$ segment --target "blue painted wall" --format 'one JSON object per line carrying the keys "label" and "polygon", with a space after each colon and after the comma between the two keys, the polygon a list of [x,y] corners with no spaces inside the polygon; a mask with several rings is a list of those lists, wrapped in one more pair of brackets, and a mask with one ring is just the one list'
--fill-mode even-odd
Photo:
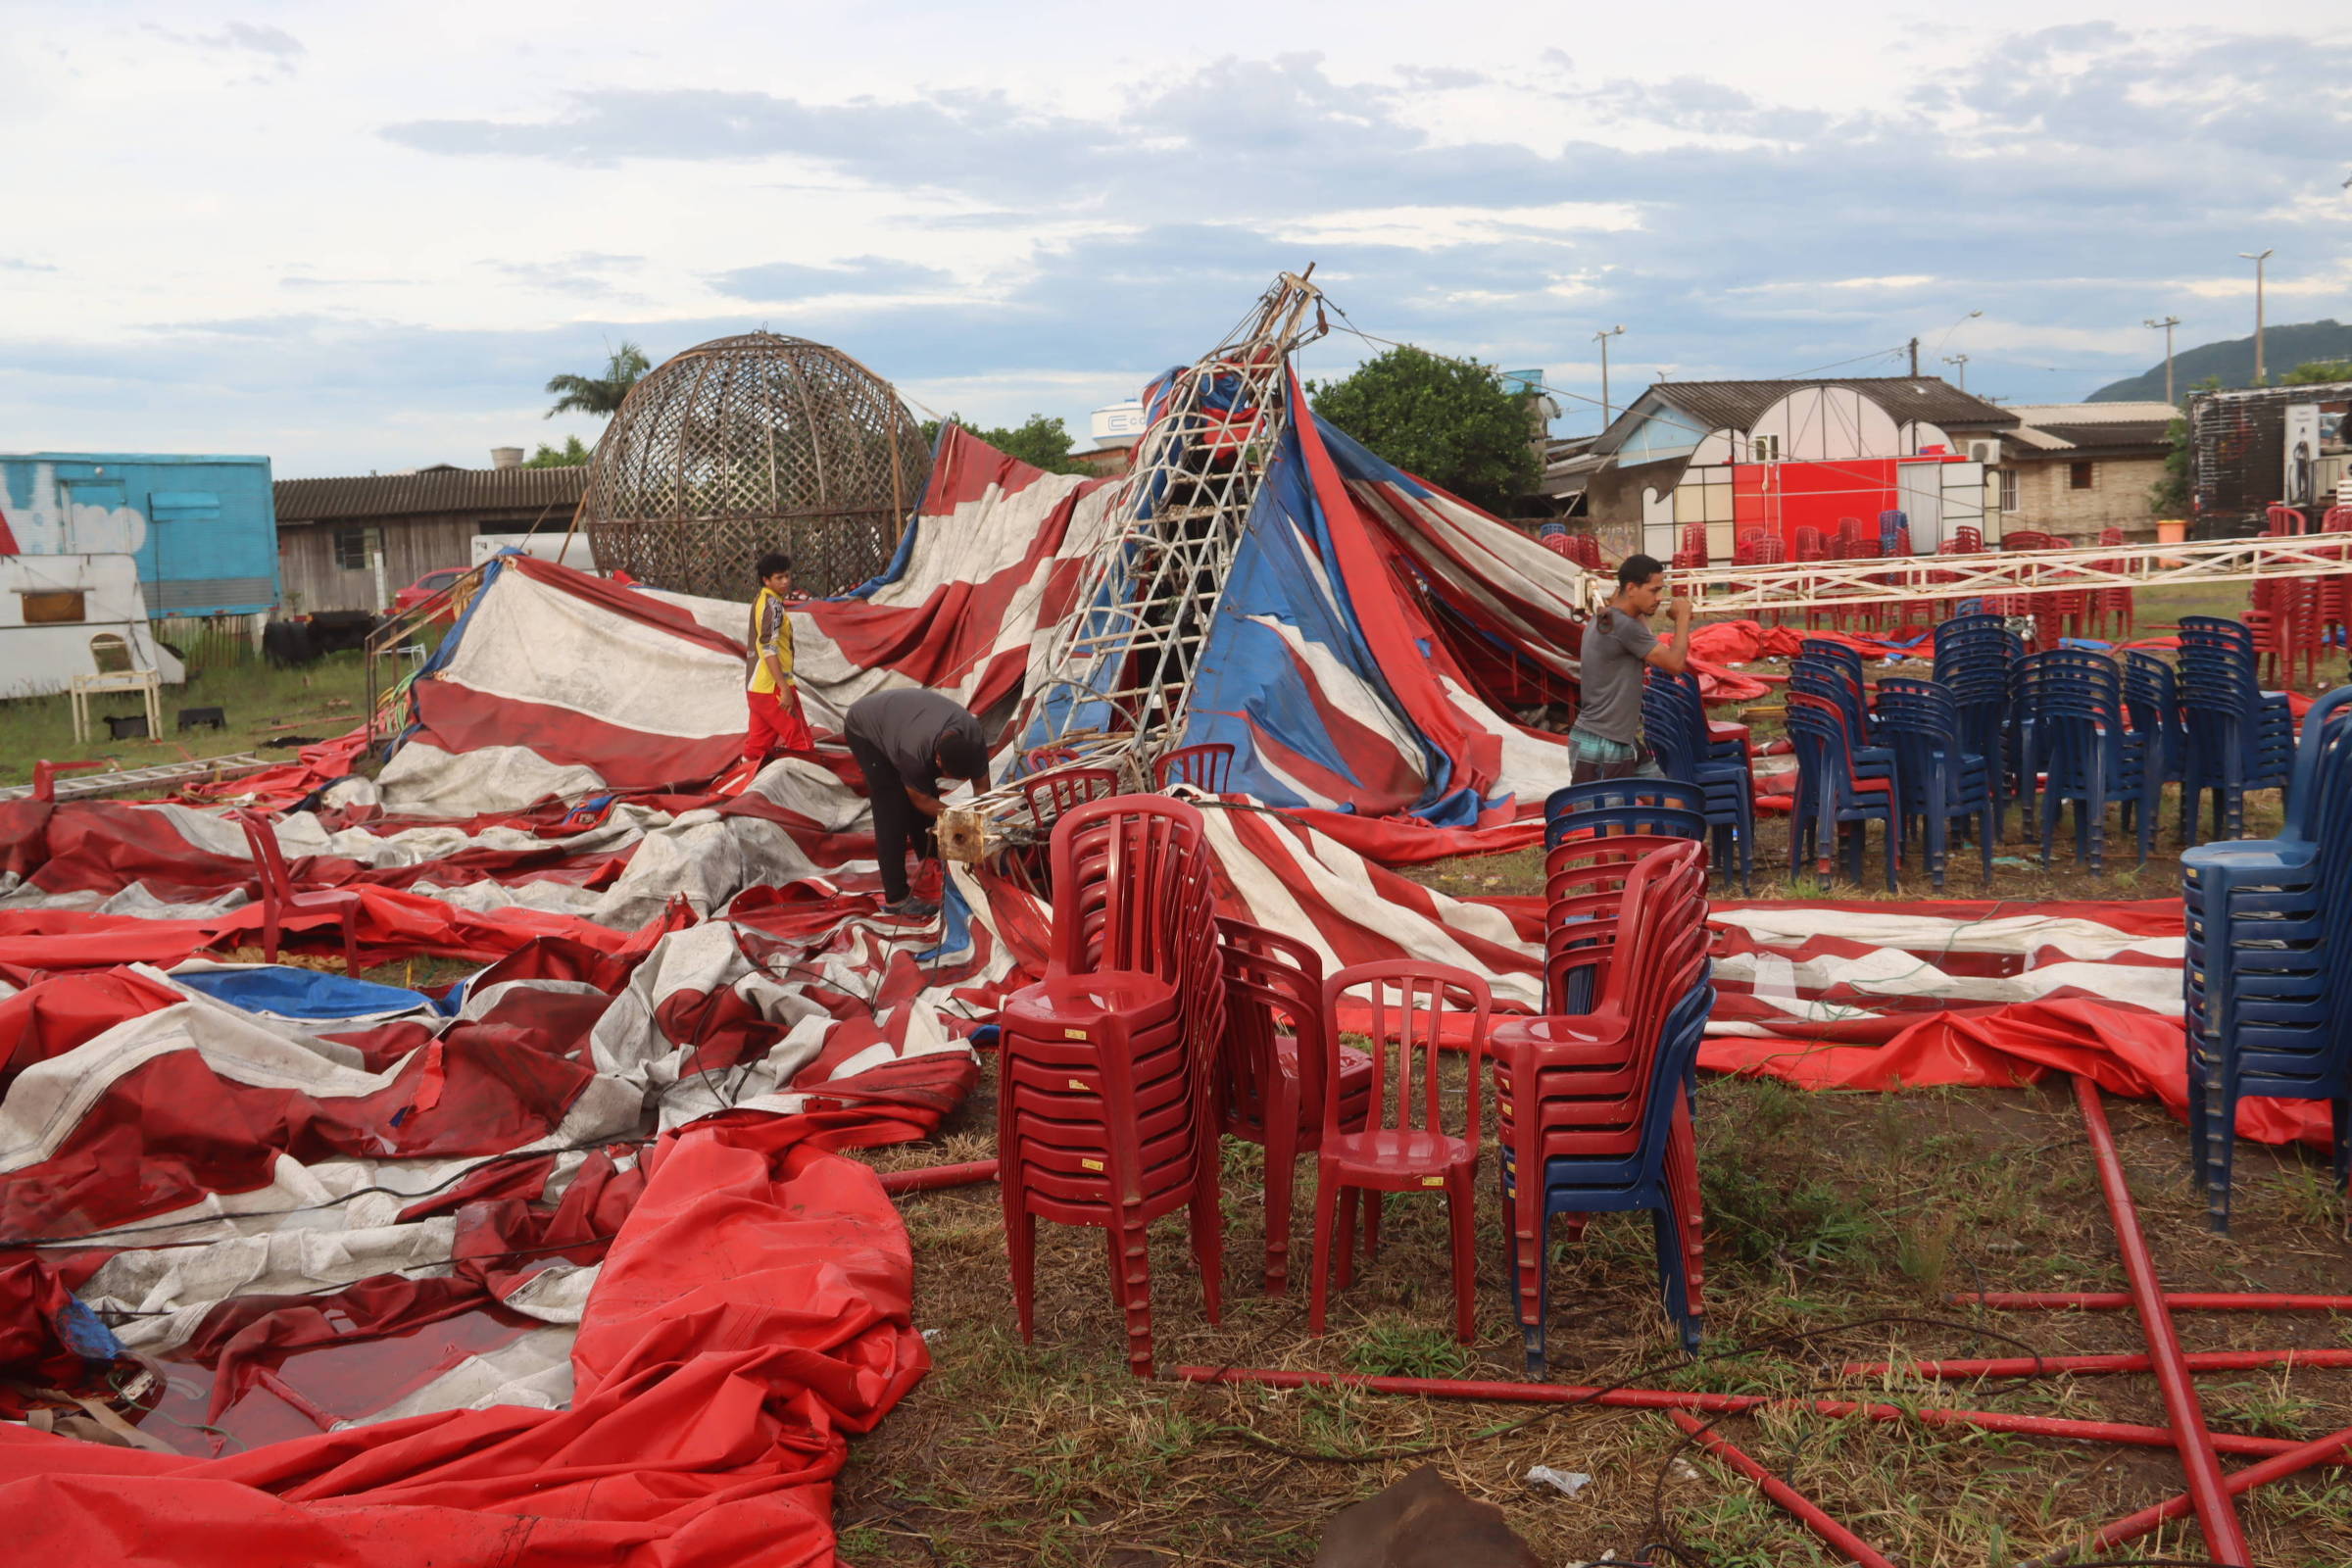
{"label": "blue painted wall", "polygon": [[258,612],[275,608],[279,599],[278,558],[270,463],[266,457],[35,453],[0,455],[0,510],[23,554],[131,553],[136,559],[150,616]]}

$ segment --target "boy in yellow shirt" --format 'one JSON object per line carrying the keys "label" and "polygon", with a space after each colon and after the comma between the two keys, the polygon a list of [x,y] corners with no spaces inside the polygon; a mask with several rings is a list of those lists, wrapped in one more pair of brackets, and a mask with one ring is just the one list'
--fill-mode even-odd
{"label": "boy in yellow shirt", "polygon": [[793,674],[793,630],[785,606],[793,586],[792,563],[786,556],[771,552],[760,558],[756,569],[761,584],[752,608],[750,630],[751,661],[747,689],[749,722],[742,755],[757,765],[780,751],[812,751],[813,738],[801,708]]}

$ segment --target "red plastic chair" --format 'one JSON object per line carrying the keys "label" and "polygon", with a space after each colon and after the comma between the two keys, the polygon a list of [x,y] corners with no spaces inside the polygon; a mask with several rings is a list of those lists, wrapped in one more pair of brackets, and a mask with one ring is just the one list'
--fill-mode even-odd
{"label": "red plastic chair", "polygon": [[1202,743],[1176,749],[1161,756],[1153,765],[1156,788],[1163,792],[1180,783],[1191,786],[1210,795],[1226,794],[1236,748],[1229,743]]}
{"label": "red plastic chair", "polygon": [[1160,796],[1121,796],[1077,807],[1058,817],[1053,833],[1054,945],[1047,978],[1009,997],[1002,1014],[999,1123],[1000,1181],[1019,1326],[1025,1341],[1034,1333],[1034,1237],[1037,1218],[1104,1229],[1108,1237],[1114,1299],[1125,1321],[1131,1366],[1143,1377],[1152,1373],[1148,1228],[1160,1215],[1187,1207],[1208,1320],[1219,1321],[1222,1247],[1214,1104],[1209,1071],[1225,1012],[1209,864],[1199,811]]}
{"label": "red plastic chair", "polygon": [[1078,807],[1121,794],[1124,785],[1118,772],[1112,768],[1074,766],[1023,778],[1018,781],[1034,826],[1040,831],[1048,831],[1062,814]]}
{"label": "red plastic chair", "polygon": [[[1298,1156],[1318,1152],[1322,1143],[1325,1059],[1322,963],[1314,948],[1246,921],[1220,916],[1218,923],[1227,1008],[1218,1086],[1222,1132],[1264,1149],[1265,1290],[1270,1295],[1287,1291],[1289,1243]],[[1345,1045],[1339,1050],[1342,1123],[1347,1131],[1361,1131],[1368,1119],[1374,1083],[1371,1056]]]}
{"label": "red plastic chair", "polygon": [[[1458,1340],[1467,1345],[1475,1340],[1475,1175],[1480,1156],[1480,1058],[1485,1051],[1492,1004],[1490,989],[1479,976],[1448,966],[1403,960],[1353,965],[1328,978],[1324,990],[1326,1070],[1322,1142],[1319,1150],[1310,1331],[1319,1336],[1325,1329],[1332,1243],[1337,1225],[1339,1288],[1351,1283],[1356,1194],[1369,1194],[1364,1222],[1367,1260],[1377,1251],[1380,1207],[1386,1193],[1444,1190],[1447,1198]],[[1394,1081],[1393,1123],[1376,1114],[1364,1131],[1348,1131],[1344,1119],[1339,1025],[1340,1001],[1360,988],[1368,993],[1374,1084]],[[1471,1056],[1460,1134],[1444,1131],[1440,1043],[1449,1016],[1470,1013],[1465,1049]]]}
{"label": "red plastic chair", "polygon": [[255,812],[241,810],[233,813],[244,833],[255,867],[263,917],[262,946],[266,962],[277,962],[282,929],[292,916],[326,915],[334,920],[341,938],[347,974],[359,973],[354,926],[364,904],[358,893],[335,888],[296,892],[272,827],[266,818]]}

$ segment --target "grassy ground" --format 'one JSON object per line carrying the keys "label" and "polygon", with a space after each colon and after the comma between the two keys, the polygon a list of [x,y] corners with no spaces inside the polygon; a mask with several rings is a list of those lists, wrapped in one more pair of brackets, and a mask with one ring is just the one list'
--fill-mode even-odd
{"label": "grassy ground", "polygon": [[[903,1199],[917,1266],[916,1320],[930,1338],[937,1370],[854,1454],[836,1500],[847,1559],[861,1564],[1291,1563],[1307,1561],[1330,1514],[1430,1461],[1469,1494],[1497,1503],[1546,1563],[1627,1558],[1664,1539],[1713,1568],[1838,1561],[1653,1412],[1429,1401],[1340,1392],[1191,1387],[1129,1377],[1099,1234],[1042,1226],[1037,1343],[1016,1338],[994,1187]],[[2124,1288],[2077,1109],[2062,1085],[2008,1092],[1919,1091],[1896,1096],[1806,1095],[1769,1081],[1712,1080],[1701,1087],[1709,1356],[1684,1360],[1656,1304],[1646,1221],[1603,1215],[1579,1246],[1555,1238],[1549,1345],[1554,1382],[1799,1394],[2164,1424],[2152,1378],[2120,1376],[1934,1385],[1838,1373],[1846,1360],[2143,1350],[2129,1313],[1987,1313],[1943,1302],[1949,1290]],[[1778,1413],[1725,1418],[1720,1429],[1898,1561],[1918,1568],[2015,1563],[2180,1489],[2171,1453]],[[1491,1174],[1482,1189],[1478,1344],[1453,1343],[1441,1204],[1393,1201],[1381,1258],[1335,1301],[1327,1337],[1306,1333],[1304,1230],[1293,1241],[1291,1293],[1261,1295],[1257,1152],[1228,1144],[1224,1324],[1206,1325],[1179,1215],[1155,1231],[1155,1328],[1160,1362],[1518,1380]],[[2319,1165],[2294,1152],[2242,1149],[2234,1235],[2209,1236],[2185,1180],[2181,1132],[2155,1106],[2116,1101],[2108,1106],[2159,1265],[2170,1288],[2352,1293],[2337,1198]],[[2199,1377],[2216,1429],[2307,1437],[2352,1425],[2352,1372],[2300,1369]],[[2352,1488],[2326,1473],[2262,1490],[2241,1506],[2259,1563],[2325,1568],[2352,1561]],[[2182,1314],[2191,1349],[2352,1346],[2352,1323],[2323,1315]],[[987,1156],[992,1100],[985,1086],[937,1144],[873,1156],[885,1167]],[[1573,1501],[1523,1481],[1537,1464],[1595,1477]],[[2175,1528],[2139,1547],[2147,1556],[2202,1557],[2194,1531]],[[1312,1186],[1311,1160],[1300,1165],[1301,1213]]]}
{"label": "grassy ground", "polygon": [[[1099,1234],[1041,1225],[1037,1343],[1015,1336],[997,1191],[991,1186],[902,1200],[918,1269],[915,1313],[938,1361],[932,1376],[854,1454],[836,1498],[846,1559],[862,1564],[1304,1563],[1331,1515],[1428,1461],[1470,1495],[1497,1503],[1545,1562],[1644,1559],[1735,1568],[1839,1562],[1744,1482],[1724,1473],[1660,1414],[1138,1382],[1127,1374]],[[1657,1303],[1646,1220],[1603,1215],[1576,1246],[1555,1238],[1549,1340],[1553,1381],[1786,1393],[2166,1424],[2147,1375],[1930,1385],[1899,1377],[1844,1378],[1845,1361],[2144,1350],[2130,1313],[1991,1313],[1945,1303],[1954,1289],[2122,1289],[2125,1281],[2075,1104],[2063,1082],[2026,1090],[1810,1096],[1770,1081],[1709,1080],[1700,1087],[1709,1347],[1702,1360],[1677,1354]],[[1724,1433],[1908,1568],[2019,1563],[2181,1489],[2173,1454],[1784,1412],[1723,1420]],[[1492,1174],[1481,1189],[1478,1344],[1453,1343],[1441,1205],[1393,1202],[1380,1260],[1335,1300],[1330,1334],[1311,1338],[1304,1317],[1312,1161],[1301,1162],[1289,1295],[1261,1295],[1257,1151],[1227,1143],[1224,1323],[1207,1325],[1179,1217],[1154,1232],[1155,1328],[1161,1368],[1182,1363],[1517,1380],[1522,1374],[1504,1285]],[[2212,1237],[2188,1184],[2182,1130],[2155,1105],[2111,1101],[2109,1109],[2158,1267],[2170,1288],[2352,1293],[2341,1199],[2322,1164],[2295,1151],[2241,1148],[2234,1234]],[[2352,1371],[2303,1369],[2200,1376],[2208,1415],[2219,1430],[2306,1438],[2352,1425]],[[2321,1472],[2261,1490],[2239,1504],[2257,1562],[2278,1568],[2340,1568],[2352,1560],[2352,1486]],[[2167,897],[2178,888],[2171,806],[2157,854],[2143,868],[2121,843],[2102,878],[2079,868],[2063,833],[2050,871],[2013,826],[1989,896],[2014,899]],[[2352,1347],[2352,1319],[2317,1315],[2182,1313],[2191,1349]],[[885,1168],[989,1156],[993,1091],[986,1081],[939,1141],[869,1156]],[[1442,862],[1415,874],[1435,887],[1469,895],[1537,891],[1540,855]],[[1757,897],[1819,898],[1813,877],[1789,875],[1785,818],[1760,832]],[[2141,623],[2243,610],[2242,588],[2142,594]],[[2194,1528],[2174,1525],[2122,1556],[2202,1560]],[[1574,1500],[1523,1480],[1537,1464],[1595,1478]],[[1962,847],[1946,893],[1983,896],[1973,847]],[[1837,894],[1886,898],[1875,838],[1865,886]],[[2255,796],[2248,830],[2277,826],[2276,797]],[[1899,896],[1927,896],[1925,870],[1909,868]]]}
{"label": "grassy ground", "polygon": [[[258,659],[220,660],[195,670],[182,687],[164,689],[161,700],[166,735],[157,739],[111,741],[96,714],[143,712],[139,694],[109,694],[91,699],[94,736],[78,745],[73,738],[70,702],[66,695],[0,701],[0,785],[26,782],[37,760],[105,759],[124,769],[260,750],[294,737],[317,739],[342,734],[364,718],[368,696],[363,655],[349,652],[328,655],[306,668],[278,669]],[[178,709],[215,706],[222,708],[225,730],[174,731]]]}

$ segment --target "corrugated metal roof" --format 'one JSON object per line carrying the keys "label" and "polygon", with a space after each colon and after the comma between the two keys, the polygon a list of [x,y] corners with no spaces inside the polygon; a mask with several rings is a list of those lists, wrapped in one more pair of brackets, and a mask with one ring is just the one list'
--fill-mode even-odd
{"label": "corrugated metal roof", "polygon": [[2090,424],[2051,423],[2039,426],[2040,431],[2065,443],[2073,449],[2106,451],[2116,449],[2146,448],[2154,452],[2169,450],[2170,419],[2128,423],[2120,421]]}
{"label": "corrugated metal roof", "polygon": [[1795,392],[1818,386],[1848,387],[1865,394],[1899,421],[1925,419],[1949,429],[2006,428],[2019,422],[2016,413],[1966,393],[1937,377],[1866,377],[1858,378],[1733,381],[1682,381],[1657,383],[1649,390],[1688,414],[1707,430],[1726,428],[1747,431],[1771,405]]}
{"label": "corrugated metal roof", "polygon": [[2006,440],[2033,453],[2063,454],[2088,451],[2106,454],[2142,452],[2156,456],[2169,447],[2169,429],[2177,412],[2168,404],[2148,400],[2106,403],[2010,406],[2009,411],[2020,417],[2020,425],[2004,433]]}
{"label": "corrugated metal roof", "polygon": [[2172,405],[2159,401],[2117,401],[2113,402],[2049,405],[2003,405],[2009,411],[2029,425],[2168,422],[2179,415]]}
{"label": "corrugated metal roof", "polygon": [[413,473],[283,480],[273,484],[275,515],[280,524],[347,518],[555,507],[563,510],[578,503],[589,471],[585,465],[556,467],[490,469],[433,468]]}

